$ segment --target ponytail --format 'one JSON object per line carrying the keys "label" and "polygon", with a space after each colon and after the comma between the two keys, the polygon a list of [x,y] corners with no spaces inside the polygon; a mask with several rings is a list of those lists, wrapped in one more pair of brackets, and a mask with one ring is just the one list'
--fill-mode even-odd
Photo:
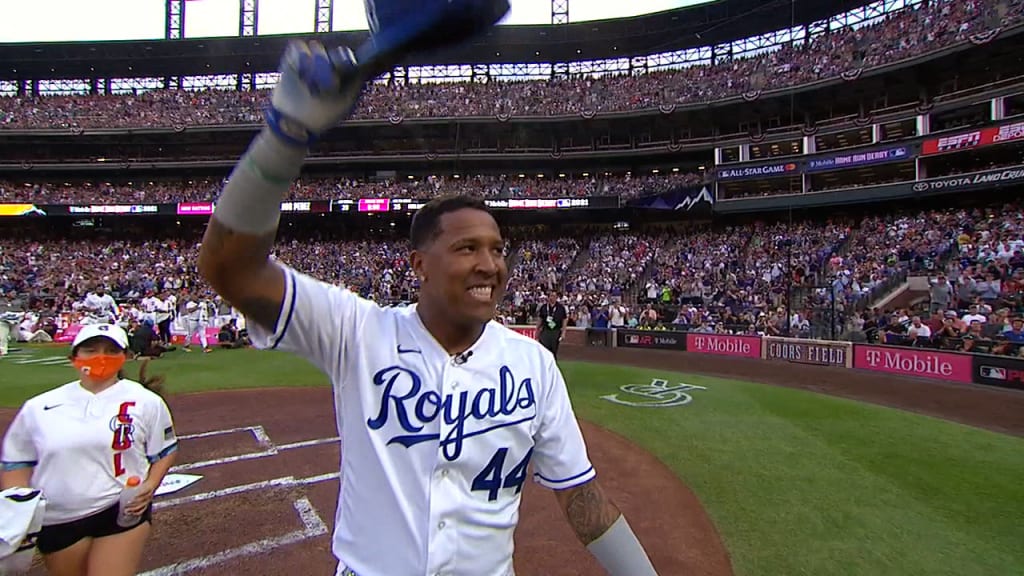
{"label": "ponytail", "polygon": [[137,380],[142,386],[158,395],[163,396],[164,386],[166,379],[165,375],[156,375],[148,378],[146,372],[150,359],[148,358],[140,362],[138,378]]}

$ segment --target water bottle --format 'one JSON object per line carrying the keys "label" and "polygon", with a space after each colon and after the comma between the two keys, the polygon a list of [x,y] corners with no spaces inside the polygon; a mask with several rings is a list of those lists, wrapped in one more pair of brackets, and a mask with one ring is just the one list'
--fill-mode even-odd
{"label": "water bottle", "polygon": [[137,476],[130,476],[127,481],[125,488],[121,491],[119,502],[119,512],[117,520],[117,524],[122,527],[131,527],[137,524],[141,521],[141,515],[132,515],[123,511],[136,496],[140,490],[141,482],[141,478]]}

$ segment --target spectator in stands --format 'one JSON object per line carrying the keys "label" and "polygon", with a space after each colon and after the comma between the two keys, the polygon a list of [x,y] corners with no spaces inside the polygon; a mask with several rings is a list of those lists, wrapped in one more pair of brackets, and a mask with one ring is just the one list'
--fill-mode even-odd
{"label": "spectator in stands", "polygon": [[[353,117],[383,119],[400,122],[405,118],[466,116],[484,117],[572,115],[648,109],[700,103],[816,82],[938,51],[982,33],[1020,22],[1023,2],[1014,0],[1004,5],[1004,0],[936,0],[916,3],[865,22],[856,17],[857,26],[830,26],[788,43],[758,48],[750,55],[728,53],[687,66],[646,73],[587,75],[541,80],[437,82],[393,82],[385,79],[369,84]],[[0,97],[0,128],[143,127],[258,123],[269,91],[191,90],[166,89],[120,94]],[[992,21],[987,16],[999,7],[1005,7],[1005,17]]]}
{"label": "spectator in stands", "polygon": [[925,324],[924,324],[919,316],[914,316],[911,321],[911,325],[907,329],[907,336],[911,341],[914,346],[927,346],[929,345],[932,333],[930,328]]}
{"label": "spectator in stands", "polygon": [[985,315],[979,313],[979,307],[976,303],[969,306],[968,313],[961,318],[964,325],[970,327],[974,322],[985,323],[989,320]]}
{"label": "spectator in stands", "polygon": [[997,354],[1016,355],[1016,351],[1024,345],[1024,319],[1017,317],[1011,320],[1008,329],[1000,333],[996,338],[1000,342],[992,351]]}
{"label": "spectator in stands", "polygon": [[962,335],[963,343],[962,350],[966,352],[978,352],[987,353],[991,351],[993,342],[983,331],[983,323],[978,320],[972,320],[969,324],[966,333]]}
{"label": "spectator in stands", "polygon": [[944,274],[939,274],[931,284],[930,289],[930,310],[931,314],[948,309],[953,298],[953,289]]}
{"label": "spectator in stands", "polygon": [[933,340],[940,348],[950,350],[960,349],[961,344],[962,331],[958,325],[958,320],[954,311],[945,312],[941,328],[935,334]]}

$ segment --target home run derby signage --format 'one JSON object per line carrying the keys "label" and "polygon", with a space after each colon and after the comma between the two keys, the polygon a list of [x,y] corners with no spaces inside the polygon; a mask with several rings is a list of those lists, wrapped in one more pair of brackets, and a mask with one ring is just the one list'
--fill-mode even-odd
{"label": "home run derby signage", "polygon": [[634,407],[670,407],[686,405],[692,401],[692,397],[689,392],[695,390],[707,390],[703,387],[681,383],[677,384],[669,384],[668,380],[654,378],[649,385],[639,385],[633,384],[621,386],[620,390],[627,396],[621,399],[619,394],[602,395],[601,398],[613,403]]}

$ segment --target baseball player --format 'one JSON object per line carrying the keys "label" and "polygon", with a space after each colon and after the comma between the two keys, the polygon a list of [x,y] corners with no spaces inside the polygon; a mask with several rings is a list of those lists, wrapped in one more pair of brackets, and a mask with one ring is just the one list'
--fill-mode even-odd
{"label": "baseball player", "polygon": [[15,303],[13,291],[10,295],[4,295],[0,290],[0,359],[9,353],[9,344],[11,340],[15,340],[15,327],[24,319],[24,313],[21,309],[21,306]]}
{"label": "baseball player", "polygon": [[206,330],[209,325],[211,303],[206,300],[199,298],[194,298],[186,302],[185,307],[185,318],[187,329],[187,334],[183,349],[187,352],[191,352],[191,346],[194,337],[198,336],[200,342],[205,353],[209,353],[212,351],[209,345]]}
{"label": "baseball player", "polygon": [[87,310],[89,315],[87,320],[83,320],[83,324],[101,324],[99,323],[111,324],[116,323],[121,311],[113,298],[106,290],[104,286],[98,285],[93,292],[88,293],[84,301],[84,306]]}
{"label": "baseball player", "polygon": [[434,199],[416,213],[411,228],[411,264],[420,284],[419,303],[406,307],[382,307],[344,288],[320,282],[270,258],[282,200],[300,170],[313,136],[336,124],[349,113],[362,84],[314,92],[306,72],[326,69],[329,58],[348,57],[344,53],[328,56],[320,44],[292,43],[286,51],[265,126],[237,166],[216,205],[200,250],[199,270],[217,292],[246,315],[255,347],[291,351],[311,361],[329,376],[334,389],[337,426],[344,446],[333,546],[339,576],[392,576],[402,574],[444,574],[452,576],[512,576],[513,535],[528,467],[533,466],[535,481],[553,490],[575,534],[612,576],[650,576],[656,572],[629,524],[598,484],[560,372],[551,354],[535,341],[492,321],[508,280],[503,240],[496,222],[481,200],[465,197]]}
{"label": "baseball player", "polygon": [[[169,409],[157,393],[160,378],[146,379],[144,368],[140,369],[140,382],[122,378],[121,369],[126,360],[128,337],[122,328],[108,324],[85,325],[73,341],[70,358],[80,379],[26,400],[6,432],[3,443],[0,489],[23,487],[41,490],[46,503],[42,529],[35,540],[38,551],[42,554],[49,573],[56,575],[102,574],[112,576],[136,575],[145,542],[150,532],[152,496],[174,461],[177,441]],[[130,476],[143,478],[142,490],[125,510],[141,518],[138,524],[125,529],[117,524],[120,494]]]}
{"label": "baseball player", "polygon": [[140,305],[143,315],[140,321],[151,320],[155,325],[158,323],[156,315],[157,309],[161,303],[160,299],[156,296],[155,291],[151,289],[146,291],[146,296],[141,300]]}
{"label": "baseball player", "polygon": [[175,318],[177,302],[176,297],[168,290],[164,290],[162,297],[154,297],[153,301],[155,322],[159,330],[158,334],[159,338],[163,344],[168,345],[172,342],[171,325]]}

